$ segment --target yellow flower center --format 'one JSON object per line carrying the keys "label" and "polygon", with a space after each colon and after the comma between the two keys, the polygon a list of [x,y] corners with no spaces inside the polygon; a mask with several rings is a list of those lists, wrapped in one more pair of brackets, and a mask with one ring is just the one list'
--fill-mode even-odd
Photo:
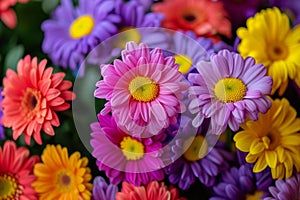
{"label": "yellow flower center", "polygon": [[149,102],[154,100],[158,95],[159,91],[159,86],[149,78],[147,77],[138,76],[131,80],[131,81],[128,88],[133,99],[137,101],[145,102]]}
{"label": "yellow flower center", "polygon": [[181,55],[175,55],[175,57],[174,55],[175,61],[178,65],[179,63],[179,69],[178,71],[184,74],[187,74],[192,66],[192,62],[191,58],[187,57],[189,56]]}
{"label": "yellow flower center", "polygon": [[246,86],[240,79],[234,78],[223,78],[217,82],[214,89],[214,93],[217,99],[225,103],[232,102],[236,102],[242,100],[247,90]]}
{"label": "yellow flower center", "polygon": [[123,153],[127,160],[140,160],[144,155],[144,145],[140,142],[139,141],[128,136],[129,137],[124,137],[124,138],[120,144],[120,148],[121,148]]}
{"label": "yellow flower center", "polygon": [[94,24],[94,19],[89,15],[84,15],[82,16],[77,18],[71,25],[69,29],[69,33],[72,38],[74,39],[78,39],[90,34],[92,31],[94,27],[95,23]]}
{"label": "yellow flower center", "polygon": [[74,186],[74,175],[67,170],[64,169],[59,171],[56,174],[56,185],[57,189],[58,189],[63,193],[67,193],[73,190]]}
{"label": "yellow flower center", "polygon": [[187,149],[184,153],[183,155],[186,160],[194,162],[195,161],[199,160],[204,157],[207,153],[208,148],[208,144],[204,137],[202,136],[197,136],[194,138],[195,137],[191,137],[186,140],[183,145],[183,149]]}
{"label": "yellow flower center", "polygon": [[0,175],[0,200],[14,200],[18,199],[17,196],[17,195],[21,193],[21,191],[19,187],[19,185],[16,179],[13,177],[6,174],[2,175]]}
{"label": "yellow flower center", "polygon": [[125,48],[127,42],[132,41],[133,41],[138,44],[141,40],[141,36],[140,32],[136,29],[132,27],[125,27],[121,29],[120,30],[120,34],[118,34],[117,38],[114,44],[115,46],[115,47],[123,49]]}
{"label": "yellow flower center", "polygon": [[276,147],[280,145],[280,133],[274,131],[267,134],[267,135],[262,137],[261,140],[263,142],[265,149],[272,150],[276,149]]}
{"label": "yellow flower center", "polygon": [[269,57],[272,61],[282,60],[286,59],[289,53],[288,54],[288,49],[285,44],[276,44],[270,47],[268,47],[267,52],[267,53]]}
{"label": "yellow flower center", "polygon": [[258,191],[260,190],[254,192],[256,193],[253,194],[247,194],[246,196],[246,200],[256,200],[263,199],[259,197],[262,196],[264,192],[262,191]]}
{"label": "yellow flower center", "polygon": [[23,111],[23,113],[29,117],[33,116],[40,107],[41,101],[41,95],[40,91],[31,88],[27,88],[25,92],[24,93],[21,103],[21,107]]}

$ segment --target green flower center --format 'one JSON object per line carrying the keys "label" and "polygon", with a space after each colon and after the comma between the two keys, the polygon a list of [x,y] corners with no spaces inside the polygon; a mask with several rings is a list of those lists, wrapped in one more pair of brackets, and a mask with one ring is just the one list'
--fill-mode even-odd
{"label": "green flower center", "polygon": [[2,175],[0,175],[0,200],[15,200],[17,194],[21,193],[20,188],[19,190],[19,185],[16,179],[13,177],[6,174]]}
{"label": "green flower center", "polygon": [[235,102],[239,101],[243,99],[246,93],[247,89],[246,85],[239,79],[235,78],[226,78],[219,80],[216,84],[214,90],[215,97],[219,100],[225,103],[231,102]]}
{"label": "green flower center", "polygon": [[72,38],[75,39],[79,39],[85,36],[90,34],[92,31],[94,27],[95,23],[94,24],[94,19],[89,15],[84,15],[82,16],[77,18],[71,25],[69,29],[69,33]]}
{"label": "green flower center", "polygon": [[187,57],[189,56],[181,55],[175,55],[174,57],[175,59],[175,61],[178,65],[179,63],[179,70],[177,70],[183,74],[187,74],[192,66],[192,62],[191,58]]}
{"label": "green flower center", "polygon": [[120,144],[120,148],[121,148],[123,153],[127,160],[140,160],[144,155],[144,145],[140,142],[139,141],[132,138],[128,136],[129,137],[124,137],[124,138]]}
{"label": "green flower center", "polygon": [[195,137],[191,137],[186,140],[183,145],[183,149],[187,149],[184,153],[183,155],[186,160],[194,162],[195,161],[199,160],[204,157],[207,153],[208,148],[208,144],[204,137],[202,136],[197,136],[194,138]]}
{"label": "green flower center", "polygon": [[133,99],[137,101],[144,102],[148,102],[152,101],[158,96],[159,90],[159,86],[149,78],[147,77],[138,76],[131,80],[131,81],[128,88]]}

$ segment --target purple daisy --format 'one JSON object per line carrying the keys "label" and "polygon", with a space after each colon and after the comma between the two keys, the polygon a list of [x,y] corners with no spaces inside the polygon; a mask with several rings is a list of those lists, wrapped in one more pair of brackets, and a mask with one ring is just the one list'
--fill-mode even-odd
{"label": "purple daisy", "polygon": [[273,186],[269,187],[270,196],[265,198],[264,200],[299,200],[300,198],[300,175],[299,173],[286,180],[276,180],[275,185],[276,186]]}
{"label": "purple daisy", "polygon": [[5,132],[2,122],[2,118],[3,114],[2,109],[2,102],[3,98],[2,93],[2,87],[0,87],[0,140],[4,140],[5,138]]}
{"label": "purple daisy", "polygon": [[[178,130],[174,125],[168,132],[177,132],[181,135],[179,138],[175,138],[171,145],[170,150],[173,155],[169,156],[171,160],[171,164],[165,168],[165,172],[171,184],[178,184],[179,188],[186,190],[194,183],[198,180],[204,185],[209,187],[215,184],[217,175],[229,169],[230,165],[229,164],[234,161],[234,156],[225,149],[225,144],[217,140],[216,135],[212,135],[207,123],[205,123],[197,129],[192,126],[192,120],[190,119],[180,121],[182,122]],[[196,135],[192,134],[196,132]]]}
{"label": "purple daisy", "polygon": [[225,131],[227,124],[234,131],[238,131],[240,124],[245,122],[247,116],[253,120],[257,120],[259,112],[264,113],[270,108],[271,104],[270,100],[265,96],[270,94],[272,83],[272,79],[270,76],[266,76],[266,68],[261,64],[255,64],[255,60],[251,57],[244,59],[239,54],[225,50],[221,50],[218,54],[212,55],[209,62],[205,62],[203,61],[197,64],[196,68],[199,73],[190,73],[188,76],[188,80],[194,85],[189,88],[189,97],[191,101],[189,105],[189,111],[196,116],[193,121],[194,127],[199,127],[203,121],[204,118],[211,118],[211,122],[215,130],[219,130],[219,134]]}
{"label": "purple daisy", "polygon": [[213,194],[210,200],[234,200],[255,199],[259,199],[264,197],[268,195],[268,187],[274,182],[271,175],[270,170],[266,170],[262,172],[258,173],[253,173],[251,166],[246,164],[239,167],[240,168],[233,167],[228,171],[222,174],[221,181],[217,185],[213,187]]}
{"label": "purple daisy", "polygon": [[163,165],[161,157],[161,152],[162,142],[165,138],[165,134],[161,134],[148,138],[142,138],[133,137],[123,132],[117,125],[114,118],[110,116],[106,116],[98,115],[99,122],[91,124],[92,134],[91,133],[92,138],[91,143],[93,150],[92,155],[96,158],[99,169],[104,171],[112,184],[117,184],[125,181],[138,186],[142,184],[146,184],[154,180],[160,181],[164,179],[164,173],[162,169]]}
{"label": "purple daisy", "polygon": [[107,184],[107,183],[103,177],[99,176],[98,176],[94,178],[93,184],[92,199],[95,200],[114,200],[116,199],[116,195],[118,191],[118,186],[116,185],[111,184]]}
{"label": "purple daisy", "polygon": [[118,29],[115,24],[120,22],[120,17],[112,12],[114,8],[114,0],[79,0],[79,5],[75,8],[71,0],[62,0],[61,4],[52,14],[52,18],[43,22],[42,29],[44,32],[44,39],[42,47],[43,51],[48,54],[55,65],[71,69],[75,72],[77,71],[81,63],[84,61],[86,54],[107,38],[117,33]]}

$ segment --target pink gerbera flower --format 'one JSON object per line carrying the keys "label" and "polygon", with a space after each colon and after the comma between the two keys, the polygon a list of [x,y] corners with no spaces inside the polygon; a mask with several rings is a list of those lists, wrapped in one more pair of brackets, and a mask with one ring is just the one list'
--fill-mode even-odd
{"label": "pink gerbera flower", "polygon": [[189,110],[197,116],[193,120],[193,125],[197,127],[200,126],[204,118],[211,118],[212,125],[220,134],[226,129],[227,125],[234,131],[238,131],[240,124],[245,122],[247,116],[253,120],[258,120],[258,112],[265,113],[270,108],[271,104],[270,100],[266,96],[270,94],[272,85],[272,79],[270,76],[266,76],[266,68],[261,64],[255,64],[255,60],[251,57],[244,59],[239,54],[225,50],[221,50],[218,54],[211,56],[210,62],[202,62],[198,63],[197,68],[199,74],[189,74],[188,80],[195,85],[190,87],[189,94],[191,101],[189,105]]}
{"label": "pink gerbera flower", "polygon": [[12,127],[14,141],[23,133],[27,144],[30,144],[31,135],[38,144],[42,144],[42,141],[40,133],[42,130],[49,135],[54,135],[54,131],[52,126],[58,127],[60,124],[56,111],[62,111],[66,110],[71,106],[65,101],[75,99],[75,94],[69,90],[72,86],[72,81],[63,80],[65,73],[60,73],[52,74],[53,69],[49,68],[45,69],[47,61],[43,60],[38,64],[37,58],[31,59],[29,55],[19,61],[17,68],[17,73],[10,69],[7,70],[6,75],[3,81],[3,93],[4,98],[2,102],[3,114],[4,114],[2,120],[5,127]]}
{"label": "pink gerbera flower", "polygon": [[183,82],[183,75],[178,71],[178,67],[173,57],[169,57],[165,58],[161,49],[150,50],[145,44],[138,45],[132,41],[126,44],[126,48],[122,53],[122,60],[116,59],[112,66],[111,64],[102,66],[102,71],[103,79],[96,84],[98,87],[95,92],[95,97],[100,98],[104,98],[108,100],[101,114],[105,115],[111,111],[119,126],[132,134],[145,134],[149,133],[154,135],[159,133],[162,129],[167,127],[171,124],[176,123],[178,114],[183,110],[180,100],[183,98],[182,92],[186,90],[188,85]]}
{"label": "pink gerbera flower", "polygon": [[22,3],[26,3],[30,0],[1,0],[0,3],[0,19],[11,29],[16,27],[17,23],[17,18],[14,10],[11,8],[10,7],[15,5],[18,2]]}
{"label": "pink gerbera flower", "polygon": [[29,150],[24,147],[17,148],[15,143],[11,141],[6,141],[2,149],[0,146],[0,199],[12,200],[36,200],[38,199],[37,195],[32,186],[32,184],[36,178],[33,174],[33,168],[36,163],[39,162],[39,157],[35,156],[29,157]]}

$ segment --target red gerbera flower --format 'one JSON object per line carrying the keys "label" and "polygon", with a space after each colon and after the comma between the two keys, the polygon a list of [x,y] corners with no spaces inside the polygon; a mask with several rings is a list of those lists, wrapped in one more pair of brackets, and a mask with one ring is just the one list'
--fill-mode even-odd
{"label": "red gerbera flower", "polygon": [[60,124],[56,111],[62,111],[66,110],[71,106],[66,101],[75,99],[75,94],[69,90],[72,86],[72,81],[63,80],[65,74],[63,72],[52,74],[53,70],[52,68],[46,68],[47,59],[38,63],[37,58],[31,59],[29,55],[19,61],[17,68],[17,73],[10,69],[7,70],[6,75],[3,81],[3,93],[4,98],[2,102],[3,112],[3,125],[7,127],[12,127],[14,141],[23,133],[27,144],[30,144],[31,135],[38,144],[42,144],[40,133],[42,129],[46,134],[51,135],[55,134],[52,126],[59,126]]}

